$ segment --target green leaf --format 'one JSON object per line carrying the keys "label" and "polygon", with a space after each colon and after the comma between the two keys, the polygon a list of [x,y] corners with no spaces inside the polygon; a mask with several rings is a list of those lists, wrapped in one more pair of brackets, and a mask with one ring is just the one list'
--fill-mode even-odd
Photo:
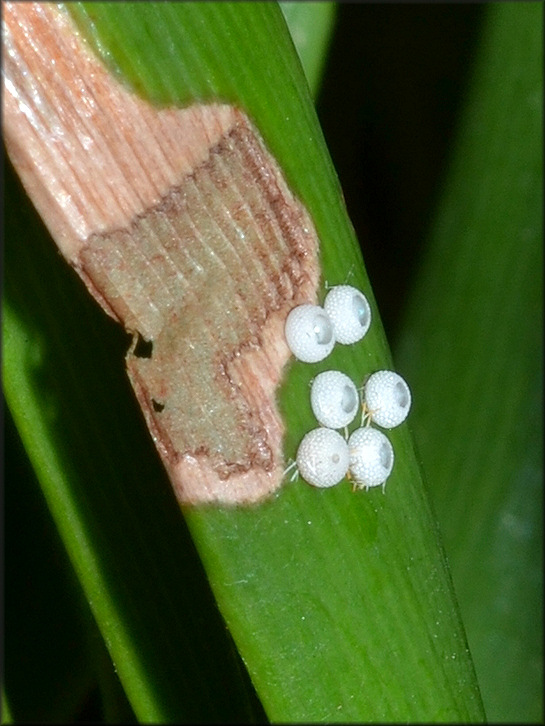
{"label": "green leaf", "polygon": [[4,423],[5,445],[5,479],[4,504],[7,515],[5,522],[5,568],[4,617],[5,639],[4,644],[5,686],[8,693],[12,719],[19,722],[72,721],[94,684],[94,678],[88,633],[101,641],[98,632],[93,629],[89,611],[38,487],[32,469],[19,451],[21,447],[11,419],[8,414]]}
{"label": "green leaf", "polygon": [[320,83],[326,58],[326,53],[335,18],[336,10],[336,3],[319,0],[301,0],[297,2],[280,2],[279,4],[289,29],[295,46],[302,64],[311,93],[315,97]]}
{"label": "green leaf", "polygon": [[[124,336],[94,305],[39,230],[29,237],[30,224],[11,236],[6,279],[4,380],[8,403],[42,485],[47,501],[137,717],[141,720],[245,720],[249,713],[236,669],[172,495],[122,370]],[[435,521],[428,505],[408,427],[391,432],[397,462],[386,492],[353,493],[347,483],[328,491],[315,491],[302,482],[287,483],[277,497],[259,507],[242,509],[196,508],[184,512],[216,599],[270,719],[278,721],[415,721],[480,721],[484,716]],[[337,366],[359,380],[375,368],[391,367],[391,358],[339,188],[311,102],[308,87],[278,7],[270,3],[94,4],[69,5],[81,28],[120,76],[141,94],[160,104],[220,98],[238,104],[251,115],[295,190],[311,212],[321,239],[324,276],[331,284],[342,282],[353,268],[354,282],[369,295],[375,320],[363,346],[336,349],[326,364],[291,364],[279,397],[288,427],[285,452],[292,457],[303,434],[314,425],[308,402],[308,382],[319,370]],[[14,197],[7,207],[24,214]]]}
{"label": "green leaf", "polygon": [[542,417],[542,310],[543,88],[543,7],[538,3],[486,5],[482,36],[438,208],[430,230],[427,247],[401,328],[396,358],[408,373],[415,392],[413,426],[442,529],[488,717],[493,722],[541,722],[543,718],[542,531],[543,422]]}
{"label": "green leaf", "polygon": [[2,694],[1,699],[2,697],[1,705],[2,709],[1,716],[1,724],[9,724],[13,723],[13,718],[8,700],[6,696],[5,690],[6,689],[2,688]]}
{"label": "green leaf", "polygon": [[162,722],[182,720],[246,720],[249,716],[234,657],[188,534],[121,365],[127,336],[99,310],[77,277],[64,262],[8,169],[6,191],[6,279],[3,310],[4,340],[3,376],[6,399],[37,475],[50,510],[108,648],[117,671],[139,720]]}

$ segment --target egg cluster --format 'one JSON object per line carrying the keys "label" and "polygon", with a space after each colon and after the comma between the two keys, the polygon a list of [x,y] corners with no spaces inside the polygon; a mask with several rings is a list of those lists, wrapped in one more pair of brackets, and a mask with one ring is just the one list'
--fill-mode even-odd
{"label": "egg cluster", "polygon": [[[305,434],[299,446],[294,465],[303,479],[313,486],[324,488],[335,486],[345,478],[351,479],[355,487],[368,489],[385,483],[394,466],[394,450],[387,436],[370,424],[390,429],[402,423],[408,415],[411,403],[410,389],[402,377],[393,371],[383,370],[371,374],[365,381],[361,395],[351,379],[341,371],[330,370],[319,373],[312,382],[310,396],[311,408],[320,426]],[[286,319],[285,334],[288,346],[297,359],[311,363],[321,361],[331,353],[335,343],[352,344],[362,339],[368,331],[371,321],[371,309],[365,296],[356,288],[346,285],[332,287],[326,296],[323,307],[310,304],[301,305],[291,310]],[[361,426],[348,435],[348,427],[362,408]],[[344,437],[337,430],[344,430]]]}

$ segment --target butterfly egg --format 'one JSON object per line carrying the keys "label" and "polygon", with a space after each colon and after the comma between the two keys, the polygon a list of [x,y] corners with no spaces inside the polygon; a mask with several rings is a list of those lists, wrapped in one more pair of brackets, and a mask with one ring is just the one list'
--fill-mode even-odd
{"label": "butterfly egg", "polygon": [[324,302],[324,308],[331,320],[336,341],[343,344],[351,344],[361,340],[368,331],[371,321],[371,309],[365,296],[353,286],[341,285],[332,288],[327,295]]}
{"label": "butterfly egg", "polygon": [[392,446],[386,435],[374,428],[367,426],[355,430],[348,439],[350,473],[356,485],[362,488],[369,488],[383,484],[391,473],[394,462],[394,454]]}
{"label": "butterfly egg", "polygon": [[291,310],[287,317],[285,325],[285,335],[288,346],[297,359],[309,363],[319,362],[329,355],[333,348],[335,343],[333,328],[330,318],[320,306],[309,304],[303,304]]}
{"label": "butterfly egg", "polygon": [[359,397],[356,387],[349,377],[339,371],[331,370],[322,372],[312,382],[310,398],[312,410],[319,423],[328,428],[335,429],[347,427],[355,417],[359,407]]}
{"label": "butterfly egg", "polygon": [[403,378],[394,371],[383,370],[372,374],[365,383],[363,396],[366,406],[370,413],[372,421],[383,428],[391,429],[402,423],[408,415],[411,404],[411,395],[409,387]]}
{"label": "butterfly egg", "polygon": [[317,428],[307,433],[302,440],[297,451],[296,462],[297,468],[302,478],[314,487],[325,488],[335,486],[346,476],[349,464],[349,451],[347,441],[336,431],[329,428]]}

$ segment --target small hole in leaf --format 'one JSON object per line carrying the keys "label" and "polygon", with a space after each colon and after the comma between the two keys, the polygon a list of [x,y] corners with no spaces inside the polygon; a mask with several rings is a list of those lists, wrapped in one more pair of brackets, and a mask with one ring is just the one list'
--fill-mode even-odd
{"label": "small hole in leaf", "polygon": [[166,405],[159,402],[154,399],[152,399],[152,404],[154,411],[158,412],[162,412]]}
{"label": "small hole in leaf", "polygon": [[134,355],[139,358],[146,358],[148,359],[152,357],[153,345],[153,341],[147,341],[138,333],[138,339],[133,352]]}

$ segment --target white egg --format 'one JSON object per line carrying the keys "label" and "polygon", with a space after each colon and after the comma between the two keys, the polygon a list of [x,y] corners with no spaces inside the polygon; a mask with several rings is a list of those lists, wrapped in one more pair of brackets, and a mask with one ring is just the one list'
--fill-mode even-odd
{"label": "white egg", "polygon": [[327,428],[317,428],[307,433],[303,438],[297,452],[296,463],[300,476],[311,485],[321,488],[328,488],[334,486],[344,479],[347,473],[349,464],[349,454],[348,445],[344,438],[335,430]]}
{"label": "white egg", "polygon": [[402,423],[406,418],[409,412],[411,404],[411,395],[409,387],[403,378],[394,371],[383,370],[372,374],[365,383],[363,397],[365,406],[372,421],[383,428],[391,429]]}
{"label": "white egg", "polygon": [[324,302],[324,308],[331,320],[336,341],[343,344],[351,344],[361,340],[368,331],[371,321],[371,309],[365,296],[353,286],[341,285],[332,288],[327,295]]}
{"label": "white egg", "polygon": [[376,429],[368,426],[354,430],[348,441],[350,474],[356,486],[365,489],[383,484],[391,473],[394,462],[394,454],[392,445],[385,434]]}
{"label": "white egg", "polygon": [[331,370],[322,372],[312,382],[310,399],[313,412],[320,424],[331,429],[338,429],[348,426],[355,417],[359,407],[359,397],[356,387],[349,377],[339,371]]}
{"label": "white egg", "polygon": [[291,310],[287,317],[285,325],[285,335],[288,346],[297,359],[309,363],[319,362],[331,353],[335,343],[335,339],[330,318],[320,306],[309,304],[303,304]]}

